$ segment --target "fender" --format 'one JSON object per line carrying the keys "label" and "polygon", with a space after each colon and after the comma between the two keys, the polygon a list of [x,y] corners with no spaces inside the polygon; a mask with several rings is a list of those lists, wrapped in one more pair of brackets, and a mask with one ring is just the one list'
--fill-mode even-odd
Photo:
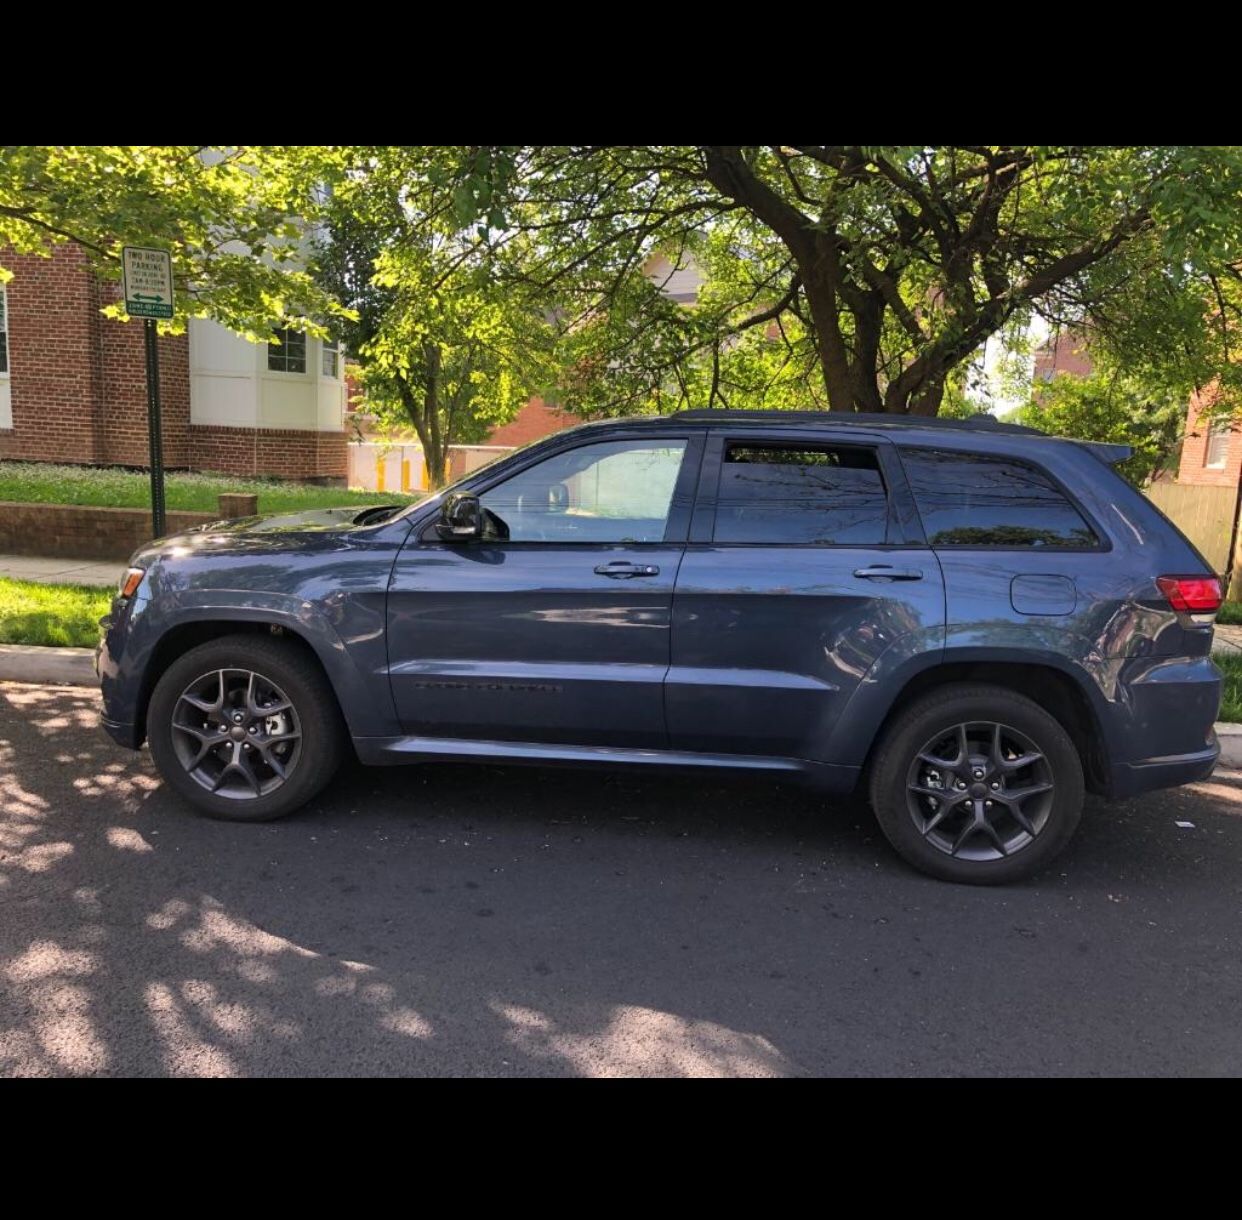
{"label": "fender", "polygon": [[1103,659],[1086,666],[1048,649],[978,646],[935,648],[920,647],[919,632],[900,639],[876,661],[855,690],[837,725],[827,756],[847,765],[862,766],[885,720],[897,706],[907,685],[914,679],[939,668],[963,664],[1009,663],[1045,667],[1065,675],[1086,698],[1106,747],[1110,752],[1124,749],[1109,709],[1116,710],[1122,669],[1128,662],[1126,658]]}
{"label": "fender", "polygon": [[385,592],[361,593],[316,604],[294,594],[222,589],[163,589],[156,601],[140,594],[131,609],[123,651],[113,662],[105,640],[99,668],[105,699],[114,704],[113,693],[127,695],[135,725],[146,715],[138,692],[150,693],[149,669],[161,642],[175,629],[194,623],[253,623],[281,627],[306,642],[316,654],[335,693],[351,736],[392,736],[400,731],[388,678],[384,628]]}

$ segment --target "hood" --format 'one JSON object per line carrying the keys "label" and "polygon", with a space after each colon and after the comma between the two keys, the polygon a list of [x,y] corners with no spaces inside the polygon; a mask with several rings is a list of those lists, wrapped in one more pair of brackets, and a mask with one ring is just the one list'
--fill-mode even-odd
{"label": "hood", "polygon": [[354,506],[318,509],[221,520],[194,527],[178,534],[158,539],[141,547],[131,556],[130,565],[147,568],[158,560],[183,558],[189,555],[275,553],[288,548],[299,550],[336,545],[337,537],[364,526],[380,526],[389,516],[401,512],[400,505]]}
{"label": "hood", "polygon": [[370,505],[362,507],[355,506],[336,508],[314,509],[283,513],[222,520],[195,527],[186,532],[190,534],[231,534],[246,533],[313,532],[346,528],[366,524],[377,524],[387,513],[399,511],[400,505]]}

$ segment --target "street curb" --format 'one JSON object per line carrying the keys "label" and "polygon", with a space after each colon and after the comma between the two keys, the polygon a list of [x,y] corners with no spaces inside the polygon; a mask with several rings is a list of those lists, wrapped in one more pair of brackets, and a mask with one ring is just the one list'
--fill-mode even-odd
{"label": "street curb", "polygon": [[94,650],[87,648],[51,647],[20,645],[0,645],[0,680],[42,684],[60,684],[90,686],[99,686],[94,669]]}
{"label": "street curb", "polygon": [[1233,768],[1242,768],[1242,724],[1221,722],[1216,722],[1215,729],[1221,751],[1218,765]]}

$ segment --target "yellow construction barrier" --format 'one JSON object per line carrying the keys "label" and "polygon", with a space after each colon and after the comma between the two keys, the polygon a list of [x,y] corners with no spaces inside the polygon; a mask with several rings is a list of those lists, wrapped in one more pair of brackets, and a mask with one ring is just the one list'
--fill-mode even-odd
{"label": "yellow construction barrier", "polygon": [[410,491],[410,459],[402,459],[401,466],[401,489],[404,494]]}
{"label": "yellow construction barrier", "polygon": [[376,462],[376,477],[377,489],[380,493],[386,490],[385,483],[385,462],[383,458],[378,458]]}

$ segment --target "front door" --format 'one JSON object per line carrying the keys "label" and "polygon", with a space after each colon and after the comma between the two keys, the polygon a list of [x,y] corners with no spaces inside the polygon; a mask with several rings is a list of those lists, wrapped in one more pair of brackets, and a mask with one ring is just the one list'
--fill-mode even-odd
{"label": "front door", "polygon": [[579,443],[479,487],[480,498],[508,539],[445,543],[429,527],[410,539],[395,564],[388,597],[389,661],[393,693],[405,731],[411,735],[472,740],[661,748],[668,744],[661,688],[669,665],[672,591],[683,552],[702,440],[661,430],[652,435]]}
{"label": "front door", "polygon": [[881,437],[843,436],[839,442],[784,429],[771,433],[713,434],[704,459],[700,498],[674,596],[672,662],[666,686],[670,741],[675,749],[789,757],[853,764],[853,758],[833,757],[833,739],[845,708],[858,688],[901,660],[944,647],[945,600],[940,565],[924,541],[893,446]]}

